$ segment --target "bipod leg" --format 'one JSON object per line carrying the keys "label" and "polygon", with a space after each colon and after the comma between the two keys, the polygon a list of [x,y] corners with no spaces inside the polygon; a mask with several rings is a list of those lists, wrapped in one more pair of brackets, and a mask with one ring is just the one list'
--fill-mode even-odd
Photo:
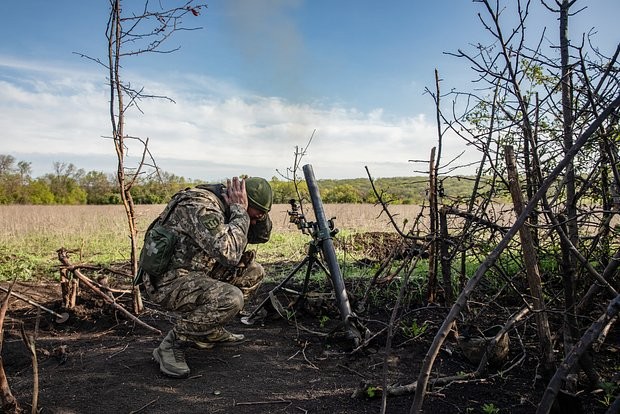
{"label": "bipod leg", "polygon": [[277,286],[272,289],[264,300],[248,315],[241,318],[241,322],[247,325],[251,325],[254,323],[254,319],[260,310],[264,308],[271,300],[272,296],[280,290],[283,290],[286,283],[295,276],[295,275],[303,266],[307,264],[311,265],[311,258],[308,254],[300,263],[296,265],[294,269],[289,273],[285,279],[280,282]]}
{"label": "bipod leg", "polygon": [[332,283],[333,284],[331,280],[331,276],[329,271],[325,265],[320,260],[316,259],[315,259],[320,268],[323,270],[330,279],[330,283]]}
{"label": "bipod leg", "polygon": [[316,263],[319,267],[327,276],[332,284],[331,279],[330,272],[320,259],[318,259],[318,250],[316,246],[312,246],[309,255],[309,262],[305,277],[303,286],[301,292],[294,292],[300,295],[299,296],[294,306],[297,307],[301,302],[304,298],[306,293],[313,265]]}
{"label": "bipod leg", "polygon": [[307,257],[308,260],[308,264],[302,288],[300,292],[294,292],[298,294],[298,297],[294,305],[296,309],[300,306],[304,298],[308,288],[309,281],[311,274],[313,266],[315,263],[319,265],[319,267],[329,275],[325,267],[317,257],[318,252],[317,247],[311,243]]}

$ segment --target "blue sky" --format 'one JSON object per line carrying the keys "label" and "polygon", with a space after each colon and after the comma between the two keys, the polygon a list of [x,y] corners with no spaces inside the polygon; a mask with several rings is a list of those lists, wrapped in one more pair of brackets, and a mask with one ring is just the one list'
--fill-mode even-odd
{"label": "blue sky", "polygon": [[[314,137],[303,163],[311,163],[318,178],[345,178],[366,177],[365,165],[375,177],[414,175],[422,166],[409,163],[409,159],[427,159],[436,139],[434,104],[424,87],[434,88],[434,69],[440,70],[443,90],[472,88],[475,76],[466,62],[443,53],[459,49],[472,50],[472,44],[490,42],[476,15],[483,10],[481,4],[465,0],[395,0],[382,2],[362,0],[214,0],[196,17],[185,17],[184,25],[203,29],[176,33],[164,47],[181,47],[177,52],[126,58],[122,78],[157,95],[167,95],[177,103],[159,100],[142,102],[143,112],[128,112],[126,133],[150,139],[150,148],[161,169],[190,179],[217,180],[244,173],[272,177],[292,166],[295,147],[305,147],[314,130]],[[102,67],[74,52],[105,60],[108,0],[31,0],[27,2],[5,0],[1,7],[4,21],[0,28],[0,152],[31,163],[34,177],[53,171],[53,161],[68,162],[86,170],[114,172],[116,163],[110,135],[106,73]],[[620,13],[618,0],[578,0],[575,7],[588,6],[571,21],[570,31],[574,40],[595,26],[597,44],[607,52],[614,50],[620,38],[615,20]],[[532,40],[547,25],[550,40],[558,38],[555,18],[532,0]],[[456,137],[446,137],[444,160],[464,151],[463,163],[480,157]],[[139,154],[139,148],[130,148],[130,166]],[[139,0],[125,1],[126,7],[145,4]],[[507,10],[506,21],[514,17]]]}

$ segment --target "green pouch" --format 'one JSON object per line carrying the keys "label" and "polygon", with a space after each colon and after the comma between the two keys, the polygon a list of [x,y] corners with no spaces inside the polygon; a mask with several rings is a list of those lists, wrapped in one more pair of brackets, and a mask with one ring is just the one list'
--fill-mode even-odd
{"label": "green pouch", "polygon": [[161,276],[167,269],[171,259],[177,239],[176,235],[172,232],[159,224],[155,224],[145,235],[144,244],[140,256],[139,263],[140,269],[147,273],[153,277]]}

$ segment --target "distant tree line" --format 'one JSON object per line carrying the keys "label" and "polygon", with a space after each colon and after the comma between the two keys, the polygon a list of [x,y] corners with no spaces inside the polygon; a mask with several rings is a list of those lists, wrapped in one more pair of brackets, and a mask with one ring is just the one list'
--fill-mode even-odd
{"label": "distant tree line", "polygon": [[[70,163],[53,162],[54,171],[37,178],[31,176],[31,163],[24,161],[17,162],[13,156],[0,154],[0,204],[120,204],[121,200],[115,175],[97,171],[86,171]],[[139,179],[139,184],[135,189],[134,198],[138,204],[150,204],[165,203],[176,191],[193,184],[182,178],[165,172],[157,176],[147,176],[143,179]]]}
{"label": "distant tree line", "polygon": [[[86,171],[70,163],[53,162],[53,172],[38,177],[32,177],[31,163],[26,161],[18,161],[11,155],[0,154],[0,204],[121,204],[121,199],[115,175],[97,171]],[[174,193],[184,188],[207,182],[197,180],[191,180],[166,172],[151,174],[140,177],[132,191],[135,204],[160,204],[167,203]],[[322,198],[325,203],[374,203],[378,200],[367,177],[366,178],[318,180]],[[379,178],[374,181],[375,186],[381,194],[383,199],[393,204],[422,204],[426,200],[427,182],[425,176],[413,177]],[[271,182],[274,193],[274,204],[288,203],[290,199],[307,198],[307,188],[304,182],[298,183],[297,188],[293,182],[282,178],[272,177]],[[442,191],[449,197],[466,197],[471,194],[471,181],[466,177],[449,177],[444,180]]]}

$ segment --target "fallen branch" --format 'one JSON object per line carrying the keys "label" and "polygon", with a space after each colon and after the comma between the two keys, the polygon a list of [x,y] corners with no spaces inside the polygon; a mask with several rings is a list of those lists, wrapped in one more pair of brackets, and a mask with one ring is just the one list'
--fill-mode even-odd
{"label": "fallen branch", "polygon": [[70,271],[85,269],[83,270],[102,271],[110,273],[125,277],[130,280],[134,279],[131,275],[125,272],[113,269],[113,268],[102,266],[89,265],[81,264],[77,264],[66,267]]}
{"label": "fallen branch", "polygon": [[126,344],[123,348],[123,349],[111,355],[106,358],[108,360],[120,354],[126,350],[128,348],[129,344]]}
{"label": "fallen branch", "polygon": [[[119,289],[110,287],[99,282],[91,279],[91,282],[102,290],[106,290],[112,293],[127,294],[133,293],[131,289]],[[79,269],[90,269],[95,267],[85,266],[69,266],[64,269],[72,272],[79,271]],[[96,270],[105,270],[108,268],[100,268]]]}
{"label": "fallen branch", "polygon": [[[95,293],[103,298],[105,302],[113,306],[114,308],[139,325],[161,336],[162,332],[158,329],[149,325],[142,321],[109,296],[103,292],[96,286],[94,282],[84,275],[79,270],[75,270],[74,273],[76,277]],[[69,262],[66,249],[62,248],[57,251],[59,259],[64,266],[71,266],[70,262]]]}
{"label": "fallen branch", "polygon": [[129,414],[135,414],[140,412],[147,408],[159,400],[159,397],[156,398],[138,409],[130,412]]}
{"label": "fallen branch", "polygon": [[4,368],[1,352],[2,348],[4,331],[3,329],[4,321],[12,288],[15,281],[9,286],[8,292],[0,308],[0,397],[2,404],[2,411],[7,414],[10,413],[17,414],[22,412],[18,402],[11,392]]}
{"label": "fallen branch", "polygon": [[494,336],[487,346],[486,351],[483,355],[477,369],[475,373],[477,375],[481,375],[485,373],[488,365],[488,358],[495,346],[499,338],[510,330],[514,326],[516,322],[520,321],[524,316],[530,312],[530,310],[528,307],[524,307],[511,317],[509,319],[499,332]]}
{"label": "fallen branch", "polygon": [[367,379],[367,376],[354,370],[347,366],[342,364],[337,364],[337,367],[344,369],[354,374],[359,376],[364,379]]}
{"label": "fallen branch", "polygon": [[616,316],[610,320],[602,330],[601,333],[592,346],[596,353],[597,352],[601,349],[601,348],[605,341],[610,331],[613,326],[618,321],[618,317]]}
{"label": "fallen branch", "polygon": [[548,414],[555,400],[563,381],[590,346],[600,335],[606,324],[616,316],[620,311],[620,294],[609,303],[605,313],[598,318],[588,329],[567,355],[549,382],[549,383],[536,412],[538,414]]}
{"label": "fallen branch", "polygon": [[290,360],[294,358],[299,354],[301,353],[304,359],[309,365],[310,367],[314,369],[319,370],[319,368],[310,361],[308,359],[306,355],[305,354],[305,350],[309,342],[305,341],[303,348],[294,353],[292,356],[287,359]]}
{"label": "fallen branch", "polygon": [[[448,385],[454,383],[465,383],[484,382],[497,377],[502,377],[522,363],[526,357],[524,353],[516,362],[512,363],[507,368],[490,375],[484,376],[485,372],[479,368],[473,372],[450,376],[440,377],[429,380],[429,383],[434,387]],[[402,385],[386,387],[385,397],[408,395],[415,392],[417,387],[417,380],[412,383]],[[381,389],[368,381],[362,381],[359,388],[353,393],[352,398],[367,396],[370,390]]]}
{"label": "fallen branch", "polygon": [[268,404],[293,403],[289,400],[278,400],[276,401],[263,401],[243,402],[236,402],[235,401],[234,406],[250,405],[263,405]]}

